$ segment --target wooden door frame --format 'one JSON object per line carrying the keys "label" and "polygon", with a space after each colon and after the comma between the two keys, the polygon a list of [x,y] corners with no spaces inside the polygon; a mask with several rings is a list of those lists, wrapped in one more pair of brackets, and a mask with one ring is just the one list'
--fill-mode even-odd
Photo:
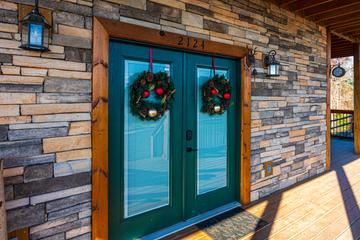
{"label": "wooden door frame", "polygon": [[97,17],[93,17],[93,58],[92,91],[92,239],[97,240],[103,240],[108,239],[108,86],[109,44],[110,38],[134,41],[155,45],[209,54],[225,56],[236,58],[241,62],[241,129],[239,133],[241,135],[240,148],[240,200],[241,204],[246,205],[250,203],[250,172],[251,142],[251,70],[246,64],[247,49],[243,47],[216,42],[158,30],[112,20]]}

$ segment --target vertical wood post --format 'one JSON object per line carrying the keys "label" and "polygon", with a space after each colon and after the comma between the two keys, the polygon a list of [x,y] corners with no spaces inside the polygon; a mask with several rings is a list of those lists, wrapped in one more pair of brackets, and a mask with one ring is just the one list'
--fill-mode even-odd
{"label": "vertical wood post", "polygon": [[360,154],[360,45],[358,42],[357,44],[353,44],[354,62],[354,150],[356,154]]}
{"label": "vertical wood post", "polygon": [[7,238],[7,226],[6,219],[5,200],[4,182],[3,173],[3,160],[0,159],[0,239],[2,240],[6,240]]}
{"label": "vertical wood post", "polygon": [[251,177],[251,114],[251,72],[246,63],[246,57],[242,58],[241,71],[242,76],[241,83],[242,81],[241,90],[241,144],[240,148],[241,152],[240,169],[240,198],[241,204],[246,205],[250,203],[251,199],[250,195]]}
{"label": "vertical wood post", "polygon": [[95,18],[93,18],[93,76],[92,113],[92,171],[92,211],[92,240],[108,240],[108,63],[109,41],[109,36],[107,32],[100,22]]}
{"label": "vertical wood post", "polygon": [[326,54],[327,74],[327,80],[326,101],[326,124],[327,128],[326,133],[326,169],[330,171],[331,163],[331,111],[330,107],[331,93],[331,33],[329,29],[327,29],[327,37]]}

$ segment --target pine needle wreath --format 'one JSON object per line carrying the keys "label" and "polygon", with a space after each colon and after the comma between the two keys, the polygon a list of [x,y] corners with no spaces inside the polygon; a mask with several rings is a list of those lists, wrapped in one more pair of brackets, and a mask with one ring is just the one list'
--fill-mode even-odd
{"label": "pine needle wreath", "polygon": [[[139,116],[143,120],[157,120],[162,117],[167,110],[170,109],[170,106],[174,98],[175,89],[173,84],[170,78],[166,72],[162,72],[152,73],[145,71],[140,74],[130,87],[131,88],[130,95],[130,106],[133,114]],[[152,94],[155,97],[151,98]]]}
{"label": "pine needle wreath", "polygon": [[228,109],[231,104],[231,86],[229,81],[223,75],[219,76],[220,75],[216,75],[207,81],[202,87],[202,91],[203,95],[202,100],[203,100],[202,111],[211,115],[218,114],[222,114]]}

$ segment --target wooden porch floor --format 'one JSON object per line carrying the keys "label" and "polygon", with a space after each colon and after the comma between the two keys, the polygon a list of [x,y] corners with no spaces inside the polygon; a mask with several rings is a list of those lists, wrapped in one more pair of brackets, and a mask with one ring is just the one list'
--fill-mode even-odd
{"label": "wooden porch floor", "polygon": [[[255,232],[249,234],[240,240],[258,240],[267,239],[288,240],[292,239],[299,240],[321,239],[326,240],[336,239],[343,240],[360,240],[360,156],[353,155],[353,142],[345,140],[332,139],[332,170],[327,173],[283,192],[275,194],[247,208],[246,210],[270,223],[267,227]],[[213,239],[201,231],[198,231],[182,239],[191,240],[198,240]]]}

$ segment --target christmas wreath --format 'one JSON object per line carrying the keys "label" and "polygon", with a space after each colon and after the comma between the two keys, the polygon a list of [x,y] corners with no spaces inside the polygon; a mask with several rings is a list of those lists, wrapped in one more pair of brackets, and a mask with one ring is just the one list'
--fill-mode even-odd
{"label": "christmas wreath", "polygon": [[175,89],[173,84],[170,80],[170,78],[166,72],[158,72],[154,74],[150,72],[144,71],[136,79],[131,86],[130,97],[130,104],[133,115],[138,115],[141,119],[146,120],[156,120],[162,117],[166,111],[170,108],[170,105],[173,100]]}
{"label": "christmas wreath", "polygon": [[229,81],[223,75],[219,76],[220,75],[216,75],[207,81],[202,87],[202,91],[203,95],[202,100],[203,100],[202,111],[211,115],[218,114],[223,114],[229,107],[231,103],[231,86]]}

